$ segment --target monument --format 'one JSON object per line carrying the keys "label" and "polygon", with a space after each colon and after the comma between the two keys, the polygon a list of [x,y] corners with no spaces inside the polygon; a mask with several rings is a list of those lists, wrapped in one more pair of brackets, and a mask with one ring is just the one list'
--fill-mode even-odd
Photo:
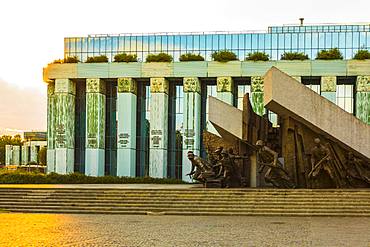
{"label": "monument", "polygon": [[272,186],[278,188],[355,188],[370,187],[370,126],[362,122],[327,99],[321,96],[273,66],[264,77],[264,107],[277,114],[279,119],[279,126],[273,127],[266,115],[260,116],[253,111],[248,94],[243,97],[243,111],[210,96],[209,119],[220,136],[207,132],[203,136],[203,141],[205,145],[208,159],[204,160],[189,151],[188,157],[192,164],[192,170],[188,175],[208,187],[216,185],[220,187],[267,187]]}

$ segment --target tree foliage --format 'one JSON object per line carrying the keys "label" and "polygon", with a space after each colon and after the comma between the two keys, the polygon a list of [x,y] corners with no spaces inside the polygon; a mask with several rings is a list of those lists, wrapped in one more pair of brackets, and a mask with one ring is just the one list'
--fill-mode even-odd
{"label": "tree foliage", "polygon": [[146,62],[171,62],[173,61],[173,57],[170,55],[166,53],[160,53],[158,54],[149,54],[146,58]]}
{"label": "tree foliage", "polygon": [[305,60],[309,59],[308,55],[301,52],[286,52],[281,55],[281,60]]}
{"label": "tree foliage", "polygon": [[370,52],[367,50],[358,50],[353,58],[353,59],[360,60],[370,59]]}
{"label": "tree foliage", "polygon": [[339,49],[337,48],[331,48],[333,49],[326,50],[322,50],[317,54],[316,59],[321,60],[328,60],[343,59],[343,57]]}
{"label": "tree foliage", "polygon": [[211,56],[214,61],[222,62],[226,62],[231,61],[238,60],[236,54],[231,51],[225,50],[219,50],[221,51],[217,51],[213,52]]}
{"label": "tree foliage", "polygon": [[0,136],[0,164],[5,164],[5,145],[22,145],[22,139],[20,135],[11,136],[7,135],[2,135],[4,136]]}
{"label": "tree foliage", "polygon": [[84,62],[89,63],[104,63],[108,62],[108,57],[105,55],[98,55],[100,56],[88,57],[87,60]]}
{"label": "tree foliage", "polygon": [[137,62],[137,56],[136,54],[132,54],[120,53],[122,54],[118,54],[114,56],[114,62],[127,62],[125,63],[133,62]]}
{"label": "tree foliage", "polygon": [[269,59],[269,55],[263,52],[260,52],[256,51],[258,52],[249,53],[245,59],[247,61],[268,61]]}
{"label": "tree foliage", "polygon": [[182,54],[179,59],[179,61],[183,62],[184,61],[204,61],[204,57],[199,54],[187,53],[186,54]]}

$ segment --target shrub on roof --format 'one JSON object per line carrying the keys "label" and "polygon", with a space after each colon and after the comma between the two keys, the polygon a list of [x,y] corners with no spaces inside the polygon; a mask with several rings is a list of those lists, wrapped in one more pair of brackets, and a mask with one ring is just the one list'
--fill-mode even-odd
{"label": "shrub on roof", "polygon": [[204,57],[199,54],[187,53],[186,54],[182,54],[179,59],[179,61],[183,62],[184,61],[204,61]]}
{"label": "shrub on roof", "polygon": [[89,63],[104,63],[108,62],[108,57],[105,55],[98,55],[100,56],[88,57],[87,60],[84,62]]}
{"label": "shrub on roof", "polygon": [[57,64],[70,63],[77,63],[81,61],[76,57],[78,56],[70,56],[68,57],[67,57],[63,59],[58,59],[53,61],[53,64]]}
{"label": "shrub on roof", "polygon": [[367,50],[358,50],[353,58],[354,59],[361,60],[370,59],[370,52]]}
{"label": "shrub on roof", "polygon": [[146,62],[171,62],[173,61],[173,57],[171,55],[164,53],[160,53],[158,54],[149,54],[146,58]]}
{"label": "shrub on roof", "polygon": [[238,60],[236,54],[231,51],[225,50],[219,50],[221,51],[217,51],[213,52],[211,56],[214,61],[222,62],[226,62],[231,61]]}
{"label": "shrub on roof", "polygon": [[305,60],[309,59],[308,55],[301,52],[286,52],[281,55],[281,60]]}
{"label": "shrub on roof", "polygon": [[343,59],[343,57],[339,49],[337,48],[331,48],[333,49],[326,50],[322,50],[319,52],[318,53],[316,57],[317,60],[328,60]]}
{"label": "shrub on roof", "polygon": [[269,59],[269,55],[263,52],[260,52],[256,51],[258,52],[249,53],[245,59],[247,61],[268,61]]}
{"label": "shrub on roof", "polygon": [[133,62],[137,62],[137,56],[136,54],[132,54],[120,53],[122,54],[118,54],[114,56],[114,62],[127,62],[125,63]]}

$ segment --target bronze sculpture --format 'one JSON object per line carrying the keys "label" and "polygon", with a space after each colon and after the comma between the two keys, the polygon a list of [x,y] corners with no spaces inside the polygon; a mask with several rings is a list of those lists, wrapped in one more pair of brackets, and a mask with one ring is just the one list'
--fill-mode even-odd
{"label": "bronze sculpture", "polygon": [[258,171],[261,174],[267,165],[268,168],[264,176],[266,182],[271,183],[274,187],[281,188],[294,188],[295,186],[291,180],[286,170],[284,169],[282,164],[278,160],[278,153],[272,150],[264,144],[265,143],[261,140],[256,141],[257,151],[257,162],[259,163],[260,167]]}

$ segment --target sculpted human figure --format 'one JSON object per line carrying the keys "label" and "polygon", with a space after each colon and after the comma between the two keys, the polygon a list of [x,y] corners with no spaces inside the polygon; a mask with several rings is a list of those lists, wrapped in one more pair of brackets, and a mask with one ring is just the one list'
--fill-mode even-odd
{"label": "sculpted human figure", "polygon": [[323,170],[327,172],[331,179],[336,185],[338,189],[340,186],[338,179],[337,179],[330,163],[331,159],[329,149],[325,147],[325,146],[321,144],[321,140],[319,138],[315,138],[314,143],[315,141],[315,146],[312,148],[311,153],[311,161],[312,169],[308,176],[308,178],[312,179],[318,176],[321,172]]}
{"label": "sculpted human figure", "polygon": [[366,171],[369,167],[365,167],[367,166],[361,161],[363,160],[356,158],[352,152],[350,152],[347,154],[347,158],[345,163],[346,165],[347,172],[347,176],[355,179],[363,181],[370,185],[370,178],[367,176]]}
{"label": "sculpted human figure", "polygon": [[218,177],[222,176],[224,180],[225,185],[227,188],[230,187],[230,181],[232,176],[234,163],[233,161],[230,157],[228,153],[224,148],[221,153],[221,158],[216,165],[216,167],[220,167],[217,177]]}
{"label": "sculpted human figure", "polygon": [[205,160],[196,155],[191,151],[189,151],[187,155],[192,165],[191,172],[185,175],[192,176],[193,179],[204,183],[209,177],[214,176],[214,173],[210,164]]}
{"label": "sculpted human figure", "polygon": [[291,181],[286,170],[282,166],[282,165],[278,160],[278,153],[272,150],[264,144],[265,143],[261,140],[256,141],[257,151],[257,161],[260,165],[258,172],[261,173],[267,165],[268,169],[264,176],[266,182],[272,183],[274,187],[283,188],[291,188],[295,187]]}

